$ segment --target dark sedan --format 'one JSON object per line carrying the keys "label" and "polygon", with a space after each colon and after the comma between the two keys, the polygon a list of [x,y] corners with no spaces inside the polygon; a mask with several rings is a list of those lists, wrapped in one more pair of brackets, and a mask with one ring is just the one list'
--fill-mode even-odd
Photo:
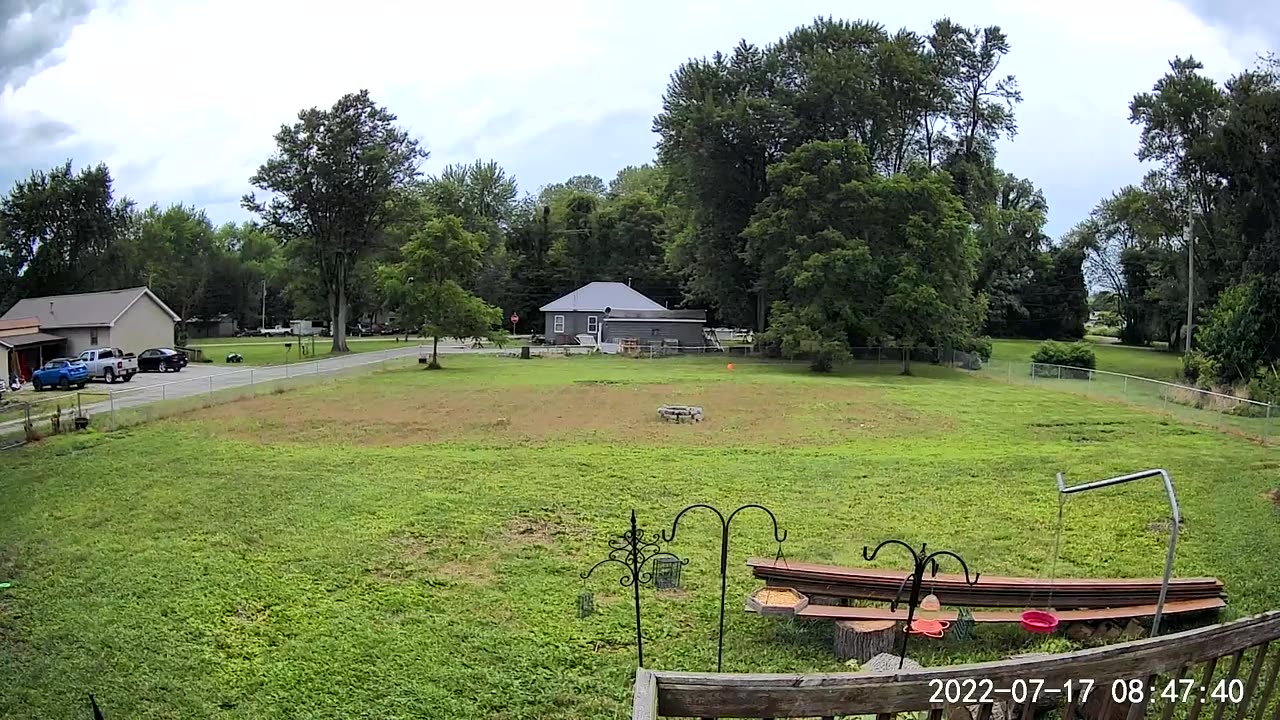
{"label": "dark sedan", "polygon": [[146,350],[137,356],[138,369],[142,372],[163,372],[168,371],[179,372],[188,362],[185,354],[170,348],[156,348]]}

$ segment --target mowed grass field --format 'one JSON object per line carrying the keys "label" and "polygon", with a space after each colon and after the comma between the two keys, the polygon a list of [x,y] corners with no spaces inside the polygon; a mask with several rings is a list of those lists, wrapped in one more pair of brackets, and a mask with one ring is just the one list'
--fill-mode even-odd
{"label": "mowed grass field", "polygon": [[[81,718],[91,690],[112,718],[620,718],[629,716],[635,653],[629,594],[612,571],[581,579],[635,510],[644,529],[657,534],[687,504],[704,501],[726,509],[757,501],[771,507],[788,533],[788,559],[862,565],[861,548],[891,537],[957,551],[980,573],[1048,576],[1057,508],[1054,472],[1078,482],[1157,466],[1172,472],[1186,518],[1176,573],[1223,578],[1236,616],[1280,606],[1276,451],[1119,404],[916,364],[913,378],[871,367],[823,377],[796,366],[697,358],[644,360],[598,357],[518,360],[448,356],[444,372],[404,369],[229,404],[118,433],[63,437],[0,456],[0,580],[14,583],[0,593],[0,717]],[[1073,497],[1067,505],[1058,576],[1159,576],[1167,535],[1164,490],[1155,482]],[[689,514],[670,550],[690,559],[679,592],[643,591],[646,665],[662,669],[714,670],[720,528],[705,515]],[[734,523],[724,659],[726,671],[838,671],[828,626],[757,617],[741,611],[743,597],[757,586],[742,561],[777,549],[763,515],[742,513]],[[1069,641],[983,626],[971,642],[915,640],[911,653],[928,665],[1071,647]],[[701,404],[708,416],[701,424],[662,424],[654,414],[662,402]],[[596,614],[578,620],[575,601],[594,592]],[[906,559],[886,550],[876,565],[901,568]]]}
{"label": "mowed grass field", "polygon": [[[1182,354],[1154,348],[1144,348],[1096,342],[1089,342],[1095,352],[1098,370],[1168,381],[1178,381],[1182,371]],[[1026,365],[1043,341],[1015,339],[993,339],[992,344],[992,360],[998,364],[1011,362]]]}
{"label": "mowed grass field", "polygon": [[[226,357],[232,353],[239,353],[243,359],[241,366],[267,366],[307,362],[331,357],[332,338],[316,336],[313,347],[309,338],[305,341],[309,352],[314,346],[314,354],[301,355],[297,338],[237,338],[200,340],[190,343],[191,347],[203,348],[206,358],[217,364],[226,364]],[[369,352],[406,347],[405,341],[388,336],[375,338],[350,338],[347,345],[352,353]],[[409,344],[422,343],[422,339],[410,338]]]}

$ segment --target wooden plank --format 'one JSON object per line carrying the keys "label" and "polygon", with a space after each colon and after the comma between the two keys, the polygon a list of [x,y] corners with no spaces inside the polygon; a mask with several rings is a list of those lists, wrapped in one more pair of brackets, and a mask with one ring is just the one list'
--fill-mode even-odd
{"label": "wooden plank", "polygon": [[636,673],[633,700],[633,709],[632,720],[658,720],[658,695],[657,680],[653,672],[643,668],[639,668]]}
{"label": "wooden plank", "polygon": [[993,704],[989,703],[979,705],[979,713],[976,720],[990,720],[993,710]]}
{"label": "wooden plank", "polygon": [[[1245,650],[1242,648],[1233,654],[1225,682],[1229,682],[1236,678]],[[1227,701],[1219,699],[1211,720],[1221,720],[1227,705]]]}
{"label": "wooden plank", "polygon": [[1252,667],[1244,688],[1243,698],[1237,708],[1235,720],[1243,720],[1246,716],[1246,712],[1249,706],[1266,659],[1269,642],[1265,642],[1258,646],[1254,655]]}
{"label": "wooden plank", "polygon": [[1206,663],[1201,678],[1200,687],[1203,690],[1198,690],[1195,694],[1195,698],[1188,712],[1187,720],[1197,720],[1200,712],[1217,664],[1217,657],[1212,657]]}
{"label": "wooden plank", "polygon": [[927,720],[943,720],[943,708],[939,707],[935,707],[930,709],[927,716]]}
{"label": "wooden plank", "polygon": [[1021,706],[1021,716],[1022,720],[1033,720],[1035,713],[1035,706],[1033,700],[1033,693],[1028,690],[1026,699],[1024,701]]}
{"label": "wooden plank", "polygon": [[[1181,665],[1177,670],[1171,680],[1175,688],[1181,689],[1179,683],[1185,676],[1187,669],[1187,665]],[[1161,720],[1171,720],[1173,715],[1174,710],[1178,705],[1177,701],[1167,702],[1165,707],[1161,715]]]}
{"label": "wooden plank", "polygon": [[1048,687],[1061,687],[1069,680],[1140,676],[1171,671],[1179,666],[1233,653],[1280,637],[1280,612],[1270,612],[1250,618],[1179,633],[1058,655],[1032,657],[880,675],[834,674],[718,674],[657,672],[660,714],[671,717],[693,717],[717,715],[724,717],[812,717],[826,715],[854,715],[916,711],[929,707],[933,689],[929,681],[980,677],[1006,687],[1015,679],[1043,679]]}
{"label": "wooden plank", "polygon": [[1075,720],[1075,711],[1080,699],[1074,695],[1079,691],[1075,689],[1072,696],[1069,700],[1061,715],[1062,720]]}
{"label": "wooden plank", "polygon": [[[809,604],[794,615],[799,618],[814,620],[905,621],[907,616],[906,610],[895,611],[880,607],[846,607]],[[1155,614],[1156,604],[1082,610],[1061,610],[1055,612],[1060,622],[1093,622],[1134,618],[1150,617]],[[1226,606],[1225,600],[1209,599],[1179,601],[1166,603],[1162,613],[1168,615],[1219,610]],[[1022,611],[978,611],[972,613],[973,621],[980,623],[1020,623]],[[917,611],[918,618],[954,621],[958,618],[958,612],[953,610],[934,612]]]}
{"label": "wooden plank", "polygon": [[[1126,716],[1126,720],[1140,720],[1146,716],[1146,712],[1151,693],[1149,692],[1142,692],[1142,700],[1138,702],[1130,702],[1129,708]],[[1148,689],[1154,686],[1158,686],[1156,675],[1148,675],[1141,680]]]}
{"label": "wooden plank", "polygon": [[[1274,689],[1276,684],[1277,676],[1280,675],[1280,652],[1276,652],[1269,672],[1267,678],[1258,706],[1258,711],[1259,715],[1265,712],[1269,704]],[[1277,714],[1280,714],[1280,703],[1277,704]]]}
{"label": "wooden plank", "polygon": [[[799,573],[822,574],[839,577],[862,578],[879,578],[898,583],[909,574],[905,571],[874,568],[856,568],[755,557],[747,559],[746,563],[754,572],[757,568],[766,571],[775,570],[780,573]],[[1076,586],[1129,584],[1161,586],[1163,579],[1159,577],[1114,579],[1100,578],[1055,578],[1051,584],[1055,587],[1069,588]],[[980,582],[984,585],[1050,585],[1047,579],[1012,576],[999,576],[982,574]],[[1171,578],[1170,586],[1207,583],[1223,584],[1217,577],[1191,577],[1187,578]],[[931,577],[930,582],[939,585],[950,583],[967,584],[962,574],[940,573],[935,577]]]}

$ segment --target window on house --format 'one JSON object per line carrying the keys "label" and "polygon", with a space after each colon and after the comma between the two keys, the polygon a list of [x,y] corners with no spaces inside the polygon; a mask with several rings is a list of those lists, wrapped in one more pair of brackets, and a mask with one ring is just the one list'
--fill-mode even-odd
{"label": "window on house", "polygon": [[651,331],[651,336],[654,337],[658,337],[662,334],[660,328],[652,328]]}
{"label": "window on house", "polygon": [[553,318],[553,333],[563,333],[565,330],[565,319],[563,315],[555,315]]}
{"label": "window on house", "polygon": [[95,329],[90,329],[90,345],[98,345],[98,331]]}
{"label": "window on house", "polygon": [[587,321],[587,332],[593,335],[597,333],[598,329],[598,316],[588,316]]}

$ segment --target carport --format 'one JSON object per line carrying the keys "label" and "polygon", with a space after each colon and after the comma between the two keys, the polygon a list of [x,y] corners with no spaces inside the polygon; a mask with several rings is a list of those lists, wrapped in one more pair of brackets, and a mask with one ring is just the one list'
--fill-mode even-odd
{"label": "carport", "polygon": [[43,365],[47,360],[62,356],[65,352],[66,339],[46,333],[37,332],[28,334],[0,337],[0,367],[6,384],[10,376],[17,375],[24,383],[29,380],[34,370]]}

